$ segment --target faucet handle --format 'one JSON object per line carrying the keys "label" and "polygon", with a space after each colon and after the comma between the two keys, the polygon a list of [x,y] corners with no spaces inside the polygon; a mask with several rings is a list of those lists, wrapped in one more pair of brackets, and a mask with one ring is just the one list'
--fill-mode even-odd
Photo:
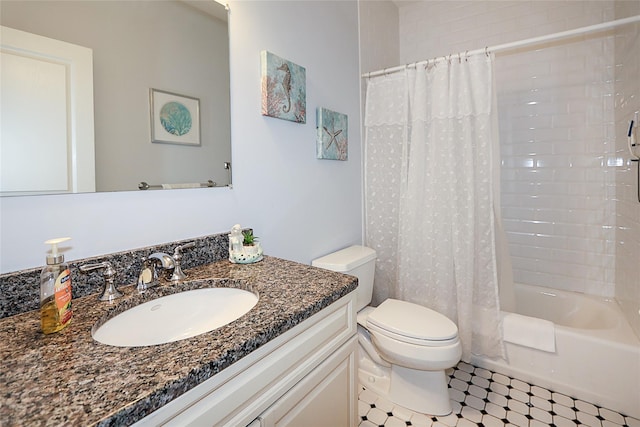
{"label": "faucet handle", "polygon": [[191,242],[186,244],[177,246],[174,250],[174,252],[173,256],[174,260],[183,258],[182,257],[182,251],[185,249],[189,249],[195,247],[195,242]]}
{"label": "faucet handle", "polygon": [[122,293],[118,291],[115,285],[115,281],[116,271],[110,262],[106,261],[105,262],[90,264],[86,264],[79,267],[80,271],[84,273],[98,269],[104,269],[103,275],[105,282],[104,288],[102,294],[99,298],[102,301],[110,301],[122,297]]}
{"label": "faucet handle", "polygon": [[182,245],[177,246],[174,250],[173,258],[174,262],[174,268],[173,273],[171,277],[171,282],[177,282],[183,280],[188,276],[182,271],[181,264],[181,260],[183,256],[182,253],[183,250],[195,247],[195,242],[190,242],[190,243]]}

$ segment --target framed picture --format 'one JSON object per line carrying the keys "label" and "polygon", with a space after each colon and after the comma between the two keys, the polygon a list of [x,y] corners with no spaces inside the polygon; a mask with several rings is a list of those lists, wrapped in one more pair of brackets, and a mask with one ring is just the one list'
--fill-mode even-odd
{"label": "framed picture", "polygon": [[163,143],[198,146],[201,144],[200,137],[200,122],[199,99],[191,97],[168,92],[151,88],[150,94],[151,136],[152,143]]}
{"label": "framed picture", "polygon": [[318,159],[343,160],[347,160],[348,154],[348,119],[347,115],[329,110],[320,106],[317,110],[317,147],[316,151]]}
{"label": "framed picture", "polygon": [[306,123],[306,69],[265,50],[261,52],[261,75],[262,115],[268,116],[300,123]]}

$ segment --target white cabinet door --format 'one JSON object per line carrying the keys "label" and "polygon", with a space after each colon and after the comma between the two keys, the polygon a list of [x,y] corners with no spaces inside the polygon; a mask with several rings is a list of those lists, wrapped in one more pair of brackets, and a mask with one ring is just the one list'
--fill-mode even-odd
{"label": "white cabinet door", "polygon": [[286,426],[295,427],[327,427],[346,427],[355,426],[357,414],[356,366],[357,337],[353,337],[332,355],[304,378],[268,409],[259,418],[262,427],[282,427]]}

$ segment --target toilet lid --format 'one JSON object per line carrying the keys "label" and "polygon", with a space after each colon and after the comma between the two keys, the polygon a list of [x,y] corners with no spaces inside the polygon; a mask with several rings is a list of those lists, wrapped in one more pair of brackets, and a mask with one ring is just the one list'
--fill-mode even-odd
{"label": "toilet lid", "polygon": [[428,341],[448,341],[457,338],[458,329],[455,323],[445,316],[435,311],[419,305],[394,299],[387,299],[368,315],[367,322],[371,326],[400,340],[414,343],[421,340]]}

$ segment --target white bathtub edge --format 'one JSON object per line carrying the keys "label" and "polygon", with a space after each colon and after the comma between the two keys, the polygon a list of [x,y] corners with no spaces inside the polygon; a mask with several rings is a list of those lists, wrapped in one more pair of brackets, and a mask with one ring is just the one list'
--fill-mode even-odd
{"label": "white bathtub edge", "polygon": [[[618,356],[611,359],[612,354],[605,348],[587,350],[575,348],[573,343],[566,342],[566,336],[559,339],[558,352],[569,353],[565,361],[561,361],[557,355],[505,342],[506,353],[512,360],[517,359],[517,366],[513,366],[502,360],[495,360],[473,355],[470,361],[473,365],[559,393],[618,412],[624,415],[640,419],[640,406],[637,401],[640,393],[640,353],[638,348],[627,347],[627,351],[617,352]],[[578,360],[587,366],[576,368]],[[622,346],[613,344],[619,351]],[[576,380],[566,380],[573,375]],[[575,382],[584,382],[576,387]]]}

